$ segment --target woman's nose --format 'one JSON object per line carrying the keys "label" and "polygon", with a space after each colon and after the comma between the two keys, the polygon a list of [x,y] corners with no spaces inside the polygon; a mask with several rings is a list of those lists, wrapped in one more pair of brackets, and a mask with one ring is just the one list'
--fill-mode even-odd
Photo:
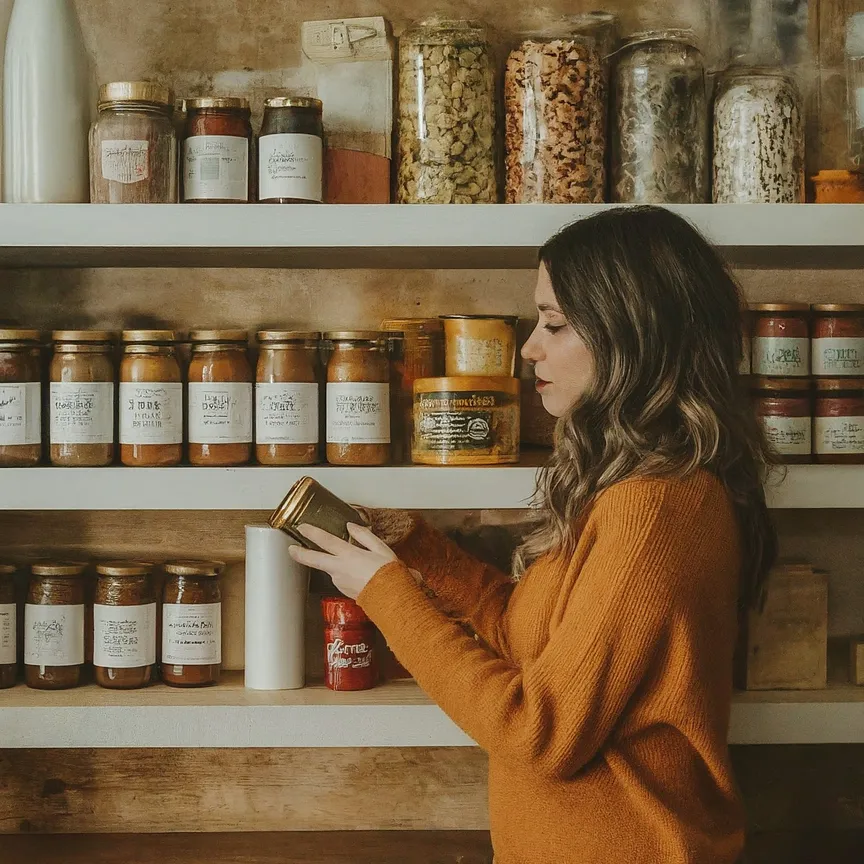
{"label": "woman's nose", "polygon": [[539,326],[539,322],[527,340],[524,344],[520,352],[523,359],[529,362],[535,363],[542,359],[540,351],[539,341],[537,337],[537,333]]}

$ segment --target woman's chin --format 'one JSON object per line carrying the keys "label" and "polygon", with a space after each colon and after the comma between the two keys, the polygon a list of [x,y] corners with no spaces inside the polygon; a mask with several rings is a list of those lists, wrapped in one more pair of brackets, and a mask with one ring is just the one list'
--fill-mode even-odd
{"label": "woman's chin", "polygon": [[562,410],[560,404],[559,406],[552,393],[548,392],[549,388],[549,385],[540,393],[543,406],[547,413],[554,417],[559,418],[566,412],[566,408]]}

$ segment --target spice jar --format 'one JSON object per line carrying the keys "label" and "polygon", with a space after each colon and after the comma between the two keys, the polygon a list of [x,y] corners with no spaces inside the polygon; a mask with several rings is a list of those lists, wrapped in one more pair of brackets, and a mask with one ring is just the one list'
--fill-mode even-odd
{"label": "spice jar", "polygon": [[79,685],[85,659],[85,564],[80,562],[45,562],[33,564],[25,608],[25,681],[31,688],[49,690],[67,689]]}
{"label": "spice jar", "polygon": [[98,576],[93,610],[94,632],[94,653],[93,660],[96,684],[112,689],[136,689],[153,682],[156,657],[156,597],[152,577],[153,564],[139,562],[106,562],[96,566]]}
{"label": "spice jar", "polygon": [[514,375],[516,348],[516,326],[519,319],[515,316],[475,315],[441,315],[444,324],[445,344],[445,373],[447,377],[462,376],[505,377]]}
{"label": "spice jar", "polygon": [[256,454],[258,462],[265,465],[309,465],[319,462],[319,412],[321,372],[319,357],[320,332],[261,331],[256,335],[260,346],[257,366],[255,392],[256,400]]}
{"label": "spice jar", "polygon": [[326,450],[328,463],[344,465],[386,465],[390,460],[390,372],[386,340],[379,331],[335,331],[324,335],[332,349],[327,368],[326,415]]}
{"label": "spice jar", "polygon": [[0,467],[24,467],[37,465],[41,457],[41,370],[40,333],[34,330],[0,329]]}
{"label": "spice jar", "polygon": [[713,199],[715,203],[803,203],[805,199],[804,154],[804,125],[800,94],[793,79],[779,69],[731,69],[720,80],[714,102]]}
{"label": "spice jar", "polygon": [[375,652],[376,628],[368,617],[354,600],[342,597],[326,597],[320,602],[325,625],[325,680],[328,688],[335,691],[352,691],[373,689],[378,681],[378,659]]}
{"label": "spice jar", "polygon": [[253,372],[247,355],[248,334],[241,330],[200,330],[191,332],[192,352],[188,375],[188,426],[189,460],[192,465],[205,466],[233,466],[247,464],[252,457],[253,437]]}
{"label": "spice jar", "polygon": [[175,203],[177,199],[177,185],[178,171],[176,134],[172,119],[174,100],[171,90],[153,82],[114,82],[101,86],[99,97],[99,116],[90,131],[91,203]]}
{"label": "spice jar", "polygon": [[15,577],[17,570],[14,564],[0,563],[0,689],[13,687],[17,679],[18,663],[17,606]]}
{"label": "spice jar", "polygon": [[810,348],[808,315],[809,309],[808,304],[790,303],[763,303],[750,305],[753,321],[752,356],[752,373],[759,376],[796,377],[807,377],[810,373]]}
{"label": "spice jar", "polygon": [[702,55],[695,44],[695,34],[688,30],[643,31],[630,37],[618,54],[614,87],[612,179],[613,200],[617,202],[649,204],[678,203],[704,203],[710,199],[708,90]]}
{"label": "spice jar", "polygon": [[115,377],[113,336],[108,331],[53,331],[54,353],[50,368],[50,458],[53,465],[71,467],[96,467],[109,465],[114,459],[114,411]]}
{"label": "spice jar", "polygon": [[323,199],[323,141],[322,102],[316,99],[305,97],[277,97],[266,100],[258,147],[260,203],[320,203]]}
{"label": "spice jar", "polygon": [[397,199],[399,203],[496,203],[499,199],[496,168],[496,110],[493,57],[484,25],[475,21],[432,18],[409,27],[399,38]]}
{"label": "spice jar", "polygon": [[864,304],[816,304],[811,307],[813,315],[812,330],[812,375],[817,376],[835,377],[864,375]]}
{"label": "spice jar", "polygon": [[813,418],[812,390],[810,379],[754,378],[752,387],[754,410],[761,423],[767,439],[783,462],[797,464],[811,462],[811,438]]}
{"label": "spice jar", "polygon": [[820,378],[815,381],[816,390],[814,412],[813,443],[814,461],[818,463],[841,464],[864,464],[864,378]]}
{"label": "spice jar", "polygon": [[163,594],[163,620],[161,670],[163,682],[172,686],[189,687],[213,685],[219,682],[221,663],[221,595],[218,577],[225,565],[220,561],[175,561],[164,564],[166,578]]}
{"label": "spice jar", "polygon": [[183,426],[183,409],[182,376],[175,346],[176,336],[173,330],[129,330],[122,333],[124,347],[120,370],[120,409],[119,413],[120,459],[124,465],[136,467],[160,467],[178,465],[182,458]]}

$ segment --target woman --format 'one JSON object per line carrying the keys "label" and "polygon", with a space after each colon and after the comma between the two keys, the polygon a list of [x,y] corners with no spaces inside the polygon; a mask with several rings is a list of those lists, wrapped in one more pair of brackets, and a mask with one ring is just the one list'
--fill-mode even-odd
{"label": "woman", "polygon": [[515,554],[516,581],[468,556],[436,531],[404,514],[374,511],[371,530],[351,525],[352,546],[311,527],[305,532],[325,553],[293,548],[295,560],[329,572],[339,590],[356,599],[381,630],[398,658],[444,711],[488,752],[492,839],[498,864],[735,864],[742,852],[744,819],[728,757],[726,739],[732,691],[732,666],[739,608],[757,599],[776,551],[761,484],[770,455],[736,379],[741,350],[739,291],[717,254],[687,222],[663,209],[608,210],[562,230],[543,247],[535,297],[540,321],[521,353],[534,365],[544,405],[558,420],[555,450],[539,481],[540,523]]}

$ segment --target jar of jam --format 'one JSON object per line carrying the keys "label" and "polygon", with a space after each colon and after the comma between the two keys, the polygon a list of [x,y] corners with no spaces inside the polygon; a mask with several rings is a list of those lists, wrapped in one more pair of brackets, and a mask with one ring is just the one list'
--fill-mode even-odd
{"label": "jar of jam", "polygon": [[753,380],[752,389],[754,410],[762,425],[767,438],[782,462],[793,464],[809,463],[811,459],[811,438],[813,419],[813,407],[811,383],[810,379],[772,379],[761,377]]}
{"label": "jar of jam", "polygon": [[266,99],[259,141],[259,191],[261,203],[320,203],[323,199],[323,139],[322,102],[316,99],[305,97],[278,97]]}
{"label": "jar of jam", "polygon": [[864,304],[818,304],[812,306],[813,319],[812,328],[812,371],[814,376],[837,377],[864,375]]}
{"label": "jar of jam", "polygon": [[757,376],[780,377],[808,377],[810,372],[809,308],[807,304],[793,303],[766,303],[750,305],[753,316],[752,373]]}
{"label": "jar of jam", "polygon": [[178,465],[182,458],[183,422],[183,399],[181,370],[175,346],[176,337],[173,330],[129,330],[122,333],[124,346],[120,369],[120,404],[119,417],[120,439],[120,457],[122,464],[135,467],[160,467]]}
{"label": "jar of jam", "polygon": [[517,316],[477,315],[442,315],[445,340],[445,377],[469,376],[492,377],[513,377],[515,368]]}
{"label": "jar of jam", "polygon": [[247,355],[248,334],[241,330],[200,330],[191,332],[192,353],[188,376],[188,426],[189,460],[193,466],[231,466],[244,465],[251,460],[253,445],[253,371]]}
{"label": "jar of jam", "polygon": [[352,691],[373,689],[378,681],[378,664],[375,650],[376,628],[355,601],[344,597],[324,597],[321,602],[325,628],[325,680],[328,688],[335,691]]}
{"label": "jar of jam", "polygon": [[153,565],[142,562],[108,562],[97,565],[96,570],[98,575],[93,612],[94,630],[94,654],[93,659],[96,684],[109,689],[137,689],[153,682],[156,657],[156,597],[152,577]]}
{"label": "jar of jam", "polygon": [[114,458],[115,374],[113,335],[105,331],[54,331],[54,354],[50,368],[50,458],[53,465],[71,467],[96,467],[110,465]]}
{"label": "jar of jam", "polygon": [[85,563],[66,561],[46,561],[33,564],[25,608],[25,682],[34,689],[53,690],[73,688],[80,684],[85,658],[85,606],[86,602]]}
{"label": "jar of jam", "polygon": [[166,578],[163,594],[163,620],[161,669],[163,681],[167,684],[180,687],[193,687],[214,685],[219,681],[221,665],[221,595],[218,577],[225,565],[215,561],[175,561],[164,564]]}
{"label": "jar of jam", "polygon": [[386,465],[390,460],[390,370],[387,341],[379,331],[335,331],[325,334],[328,345],[332,349],[327,368],[326,422],[327,426],[327,461],[333,464],[348,465]]}
{"label": "jar of jam", "polygon": [[41,458],[41,371],[40,333],[34,330],[0,329],[0,436],[0,467],[24,467],[37,465]]}
{"label": "jar of jam", "polygon": [[207,97],[189,99],[185,101],[187,111],[182,162],[183,182],[183,201],[187,203],[245,203],[253,200],[251,164],[254,140],[249,102],[246,98]]}
{"label": "jar of jam", "polygon": [[818,463],[839,464],[864,464],[864,378],[820,378],[815,381],[816,390],[814,414],[813,445],[814,461]]}
{"label": "jar of jam", "polygon": [[0,562],[0,689],[13,687],[17,679],[18,661],[17,610],[15,577],[17,570],[15,565]]}
{"label": "jar of jam", "polygon": [[320,460],[320,431],[319,414],[321,371],[319,353],[320,333],[291,331],[261,331],[256,335],[260,346],[256,376],[256,421],[255,425],[257,462],[266,465],[284,466],[316,464]]}

